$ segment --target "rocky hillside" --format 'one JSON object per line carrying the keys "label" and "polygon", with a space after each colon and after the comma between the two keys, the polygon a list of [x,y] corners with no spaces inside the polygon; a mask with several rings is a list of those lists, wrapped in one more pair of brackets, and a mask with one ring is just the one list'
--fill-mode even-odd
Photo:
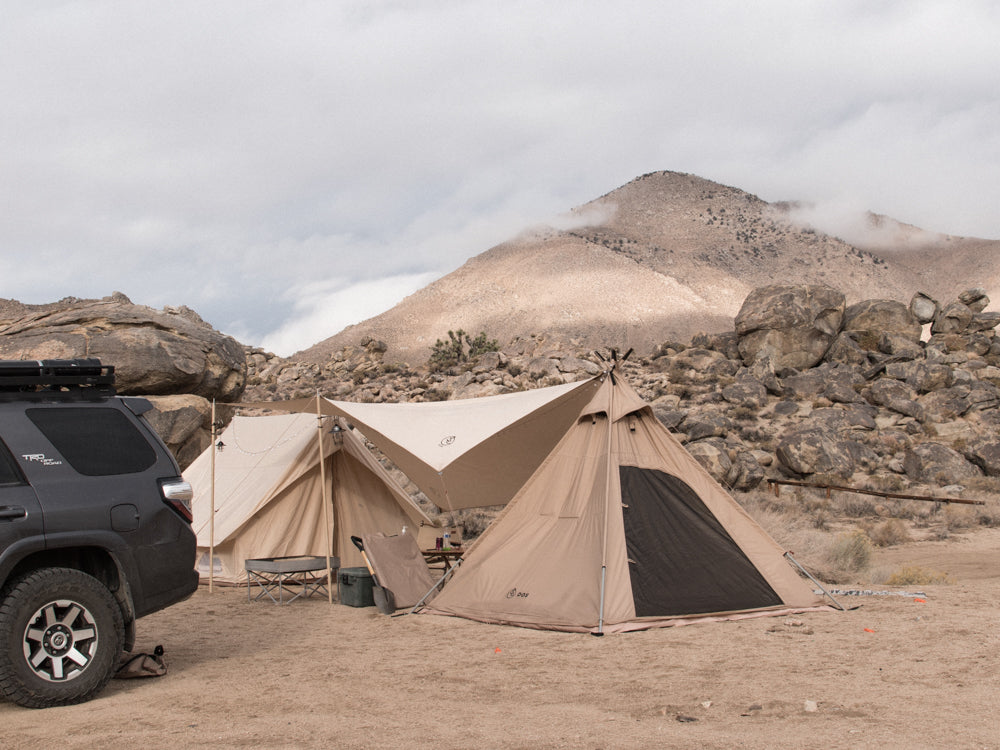
{"label": "rocky hillside", "polygon": [[1000,249],[999,241],[963,239],[933,234],[873,215],[865,231],[852,233],[853,245],[802,224],[802,208],[788,203],[770,204],[746,192],[685,174],[662,172],[641,177],[573,211],[575,229],[533,231],[488,250],[380,315],[349,328],[295,356],[298,360],[322,363],[334,352],[370,337],[385,342],[388,359],[413,363],[425,360],[431,346],[449,330],[483,331],[503,342],[538,334],[592,348],[604,346],[633,347],[647,355],[658,342],[670,339],[686,340],[699,331],[729,331],[741,303],[752,289],[779,281],[790,284],[832,284],[851,302],[878,297],[906,302],[916,289],[940,299],[951,299],[965,288],[980,286],[1000,300],[1000,268],[992,261]]}
{"label": "rocky hillside", "polygon": [[[788,285],[756,288],[739,306],[735,327],[726,332],[696,335],[692,341],[663,341],[646,356],[635,354],[619,366],[632,385],[652,404],[656,416],[719,481],[735,491],[750,491],[769,479],[835,484],[886,492],[990,499],[990,509],[981,512],[981,523],[1000,522],[995,505],[1000,486],[1000,346],[995,330],[1000,314],[986,311],[989,301],[983,289],[971,289],[944,305],[919,292],[907,304],[881,298],[849,304],[841,291],[826,286]],[[287,398],[320,392],[339,399],[375,402],[421,401],[484,396],[576,380],[601,372],[602,362],[589,348],[548,337],[529,335],[500,350],[440,371],[400,366],[387,360],[385,343],[370,339],[338,351],[323,364],[284,361],[256,351],[249,355],[248,399]]]}

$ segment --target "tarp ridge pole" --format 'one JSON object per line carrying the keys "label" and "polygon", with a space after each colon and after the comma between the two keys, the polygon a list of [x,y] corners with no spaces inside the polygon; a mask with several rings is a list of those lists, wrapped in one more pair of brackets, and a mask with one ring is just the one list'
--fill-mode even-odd
{"label": "tarp ridge pole", "polygon": [[216,402],[213,397],[211,412],[211,449],[210,471],[211,475],[210,492],[210,515],[209,524],[210,528],[209,535],[210,539],[208,560],[209,572],[209,592],[214,593],[214,532],[215,498],[216,448],[217,427],[216,420]]}
{"label": "tarp ridge pole", "polygon": [[325,458],[323,454],[323,418],[320,392],[317,388],[316,396],[317,414],[317,435],[318,457],[320,468],[322,501],[324,510],[325,546],[328,602],[333,604],[333,585],[331,565],[332,539],[330,499],[327,486],[325,467]]}

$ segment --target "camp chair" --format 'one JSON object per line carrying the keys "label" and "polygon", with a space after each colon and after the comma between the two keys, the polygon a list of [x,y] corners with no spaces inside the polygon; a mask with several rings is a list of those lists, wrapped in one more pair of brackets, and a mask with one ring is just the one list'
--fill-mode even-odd
{"label": "camp chair", "polygon": [[375,576],[381,586],[391,592],[396,609],[410,608],[422,598],[434,587],[436,582],[420,550],[415,537],[405,533],[389,536],[380,532],[362,535],[362,542]]}

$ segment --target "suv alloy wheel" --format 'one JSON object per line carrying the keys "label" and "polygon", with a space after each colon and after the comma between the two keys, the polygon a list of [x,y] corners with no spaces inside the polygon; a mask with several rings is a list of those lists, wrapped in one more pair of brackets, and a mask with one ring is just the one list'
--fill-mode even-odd
{"label": "suv alloy wheel", "polygon": [[29,707],[43,707],[84,702],[103,688],[114,674],[124,641],[124,629],[120,608],[107,588],[93,577],[74,569],[46,568],[31,573],[13,584],[0,603],[0,692],[13,701]]}
{"label": "suv alloy wheel", "polygon": [[94,578],[78,570],[61,568],[43,568],[15,582],[8,590],[0,603],[0,693],[17,703],[30,707],[45,707],[83,702],[91,698],[105,686],[115,672],[124,642],[124,628],[120,607],[106,587]]}

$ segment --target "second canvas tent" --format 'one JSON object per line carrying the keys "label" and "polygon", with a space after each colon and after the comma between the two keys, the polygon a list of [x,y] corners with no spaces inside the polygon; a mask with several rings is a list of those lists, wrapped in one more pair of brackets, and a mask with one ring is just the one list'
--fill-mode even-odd
{"label": "second canvas tent", "polygon": [[[359,567],[365,564],[349,536],[378,532],[398,534],[405,525],[415,534],[420,525],[433,523],[373,457],[357,435],[348,429],[332,432],[333,420],[327,417],[321,434],[325,471],[320,470],[316,414],[298,413],[255,417],[236,416],[216,441],[183,474],[195,489],[193,512],[202,575],[207,576],[209,547],[214,546],[215,581],[236,583],[245,580],[244,563],[245,559],[326,554],[328,517],[332,520],[332,554],[340,557],[341,567]],[[214,492],[214,526],[211,522],[212,450],[215,454]],[[322,478],[325,473],[331,514],[324,512]]]}

